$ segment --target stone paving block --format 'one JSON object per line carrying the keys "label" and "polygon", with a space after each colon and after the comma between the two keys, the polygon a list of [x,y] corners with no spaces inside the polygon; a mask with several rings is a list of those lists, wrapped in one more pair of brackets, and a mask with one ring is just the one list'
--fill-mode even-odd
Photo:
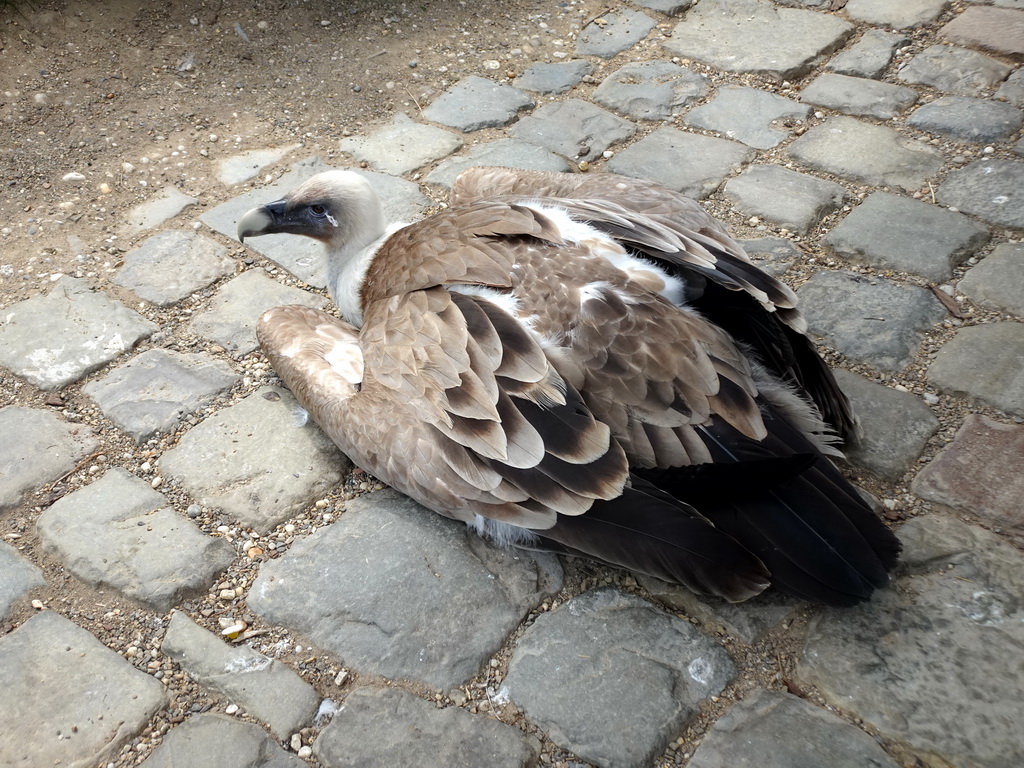
{"label": "stone paving block", "polygon": [[708,90],[707,77],[667,61],[646,61],[626,65],[603,80],[593,94],[593,99],[605,106],[634,119],[665,121],[680,113],[687,106],[703,97]]}
{"label": "stone paving block", "polygon": [[1020,552],[991,533],[948,517],[928,515],[912,519],[897,532],[904,545],[901,570],[894,588],[877,592],[868,603],[848,609],[824,609],[812,617],[796,673],[799,683],[814,685],[828,702],[877,729],[883,737],[904,742],[929,764],[1004,768],[1024,764],[1024,744],[1014,703],[1024,699],[1024,668],[1010,661],[1024,656],[1024,559]]}
{"label": "stone paving block", "polygon": [[226,256],[228,248],[192,230],[174,230],[151,236],[139,247],[123,255],[123,265],[113,277],[114,282],[127,288],[143,299],[159,306],[168,306],[220,279],[235,274],[235,262]]}
{"label": "stone paving block", "polygon": [[781,278],[800,256],[800,252],[792,242],[783,238],[773,237],[762,237],[762,238],[743,240],[738,241],[748,255],[758,268],[777,278]]}
{"label": "stone paving block", "polygon": [[[898,764],[887,755],[871,736],[829,712],[791,694],[755,688],[717,721],[705,736],[688,764],[688,768],[735,768],[739,766],[758,766],[762,768],[790,768],[820,766],[835,768],[900,768]],[[797,738],[784,738],[785,733]]]}
{"label": "stone paving block", "polygon": [[672,584],[638,573],[635,578],[649,592],[652,597],[674,613],[681,613],[696,619],[707,631],[730,635],[749,645],[756,643],[769,631],[788,619],[806,604],[798,599],[772,589],[742,603],[730,603],[724,599],[698,595],[682,586]]}
{"label": "stone paving block", "polygon": [[329,301],[322,296],[280,283],[270,277],[262,269],[250,269],[237,276],[220,288],[207,310],[195,316],[192,322],[192,329],[200,335],[220,345],[237,359],[258,348],[255,331],[258,319],[263,312],[273,307],[291,304],[300,304],[317,308],[324,308]]}
{"label": "stone paving block", "polygon": [[115,466],[96,481],[59,499],[38,520],[37,526],[46,550],[58,553],[70,571],[90,585],[109,587],[158,611],[164,611],[187,597],[204,592],[234,558],[233,548],[226,540],[207,536],[169,506],[167,499],[148,483]]}
{"label": "stone paving block", "polygon": [[881,76],[889,65],[897,48],[909,44],[909,39],[901,34],[875,29],[867,29],[856,43],[846,51],[841,52],[828,62],[827,68],[838,74],[875,79]]}
{"label": "stone paving block", "polygon": [[951,93],[976,97],[994,88],[1006,78],[1012,68],[1003,62],[978,52],[947,45],[932,45],[914,57],[898,71],[897,78],[905,82],[924,85]]}
{"label": "stone paving block", "polygon": [[717,131],[730,138],[758,149],[770,149],[788,138],[793,128],[802,123],[810,112],[811,108],[776,94],[747,87],[726,86],[718,89],[714,98],[706,104],[695,108],[686,113],[683,118],[687,125],[703,129]]}
{"label": "stone paving block", "polygon": [[822,73],[805,87],[800,96],[800,101],[822,106],[848,114],[889,120],[900,115],[917,102],[918,96],[914,89],[868,79],[831,73]]}
{"label": "stone paving block", "polygon": [[108,363],[157,330],[156,325],[103,293],[93,290],[84,279],[62,276],[48,294],[31,298],[5,308],[0,319],[0,364],[44,390],[58,389],[77,380]]}
{"label": "stone paving block", "polygon": [[403,175],[458,151],[463,145],[462,139],[449,131],[433,126],[415,123],[404,113],[395,113],[391,123],[375,131],[368,136],[343,138],[339,143],[339,148],[359,161],[364,161],[379,171],[394,175]]}
{"label": "stone paving block", "polygon": [[777,165],[753,165],[727,182],[724,189],[725,196],[745,215],[762,217],[775,224],[801,234],[817,224],[825,214],[838,209],[847,197],[846,189],[835,183],[786,169]]}
{"label": "stone paving block", "polygon": [[483,716],[475,716],[455,706],[440,710],[434,705],[400,689],[385,688],[381,689],[358,688],[347,696],[339,712],[316,740],[313,751],[326,768],[389,768],[408,764],[414,755],[416,768],[533,768],[537,763],[538,744],[514,727]]}
{"label": "stone paving block", "polygon": [[546,104],[511,127],[509,131],[513,136],[523,141],[544,147],[571,160],[594,160],[612,145],[632,137],[637,130],[634,124],[585,101],[574,99]]}
{"label": "stone paving block", "polygon": [[970,269],[958,283],[958,290],[980,305],[1004,311],[1024,317],[1024,243],[1006,243],[998,246],[978,264]]}
{"label": "stone paving block", "polygon": [[1024,228],[1024,162],[994,158],[985,158],[971,163],[965,167],[949,174],[938,189],[937,196],[940,203],[956,207],[960,210],[999,225],[1016,228]]}
{"label": "stone paving block", "polygon": [[578,84],[588,75],[594,71],[594,66],[591,62],[580,60],[557,62],[544,62],[536,63],[513,81],[515,87],[522,89],[545,94],[558,94],[566,92]]}
{"label": "stone paving block", "polygon": [[872,185],[895,185],[911,191],[918,189],[943,166],[942,155],[935,149],[901,137],[889,127],[871,125],[846,116],[833,116],[794,141],[789,148],[789,156],[813,169],[835,174]]}
{"label": "stone paving block", "polygon": [[215,635],[195,623],[184,613],[173,611],[160,648],[163,652],[182,667],[187,674],[206,688],[217,692],[239,706],[248,714],[266,723],[277,739],[286,740],[301,728],[311,723],[321,700],[315,689],[283,662],[263,655],[245,645],[229,646]]}
{"label": "stone paving block", "polygon": [[863,434],[860,440],[841,447],[850,463],[869,470],[883,479],[895,481],[911,468],[921,454],[929,438],[938,430],[940,423],[926,403],[919,397],[909,392],[899,391],[844,370],[834,370],[834,375],[842,390],[850,399],[854,412],[860,417]]}
{"label": "stone paving block", "polygon": [[660,611],[641,599],[612,589],[600,589],[577,596],[554,611],[540,615],[519,639],[509,665],[509,672],[498,694],[507,693],[531,720],[543,728],[554,743],[604,768],[638,768],[649,764],[697,712],[701,701],[719,693],[735,675],[735,667],[724,649],[690,623]]}
{"label": "stone paving block", "polygon": [[945,317],[946,310],[927,289],[914,286],[900,286],[888,280],[840,271],[815,273],[798,291],[801,307],[812,333],[823,337],[829,345],[856,361],[870,364],[880,369],[892,371],[901,370],[911,363],[925,331]]}
{"label": "stone paving block", "polygon": [[703,0],[686,14],[683,21],[675,27],[671,38],[664,41],[662,45],[676,55],[697,60],[729,72],[747,72],[767,75],[780,79],[794,79],[807,73],[815,59],[838,49],[853,32],[855,27],[838,17],[800,9],[780,8],[765,0]]}
{"label": "stone paving block", "polygon": [[148,201],[132,208],[125,217],[126,224],[125,228],[127,232],[134,234],[158,227],[165,222],[173,218],[187,208],[197,203],[199,199],[187,195],[172,186],[164,186]]}
{"label": "stone paving block", "polygon": [[753,158],[754,152],[746,146],[732,141],[688,133],[667,126],[661,128],[616,154],[608,163],[608,170],[628,176],[649,179],[701,200],[716,191],[726,176],[736,171]]}
{"label": "stone paving block", "polygon": [[996,142],[1010,137],[1024,125],[1024,114],[1020,109],[1004,103],[988,100],[952,96],[940,98],[915,110],[908,120],[908,125],[927,132],[950,137],[959,140],[977,142]]}
{"label": "stone paving block", "polygon": [[918,274],[938,283],[950,279],[953,269],[989,240],[988,230],[965,216],[918,200],[878,191],[872,193],[825,237],[825,244],[836,254],[851,261],[873,266],[888,267]]}
{"label": "stone paving block", "polygon": [[499,139],[499,140],[474,146],[464,155],[447,159],[441,163],[426,177],[426,181],[450,189],[455,180],[462,171],[472,167],[485,166],[499,166],[522,169],[564,172],[570,170],[569,164],[561,157],[541,147],[514,139]]}
{"label": "stone paving block", "polygon": [[13,605],[31,590],[45,586],[46,582],[40,569],[19,555],[15,548],[0,541],[0,621],[5,619]]}
{"label": "stone paving block", "polygon": [[220,182],[226,185],[232,185],[239,184],[256,176],[264,168],[278,162],[302,145],[297,143],[278,147],[263,148],[247,151],[222,160],[218,163],[217,177]]}
{"label": "stone paving block", "polygon": [[222,510],[227,515],[262,534],[311,503],[339,481],[350,463],[315,425],[297,426],[295,415],[297,404],[291,393],[281,388],[264,387],[236,404],[220,411],[186,433],[175,447],[163,454],[158,465],[164,475],[174,479],[201,504]]}
{"label": "stone paving block", "polygon": [[282,749],[264,730],[255,724],[238,721],[223,715],[208,713],[193,716],[167,733],[160,744],[142,764],[147,768],[183,768],[187,766],[215,766],[219,768],[305,768],[306,762]]}
{"label": "stone paving block", "polygon": [[14,405],[0,409],[0,435],[13,436],[18,438],[0,440],[0,513],[17,506],[26,492],[41,487],[71,472],[81,460],[96,450],[100,445],[91,428],[81,425],[67,423],[51,412]]}
{"label": "stone paving block", "polygon": [[646,14],[630,8],[622,8],[614,11],[603,13],[601,17],[603,23],[592,22],[586,26],[578,36],[576,46],[576,54],[582,56],[596,56],[607,59],[611,58],[642,40],[656,26],[656,22]]}
{"label": "stone paving block", "polygon": [[461,80],[432,102],[422,113],[424,118],[466,132],[470,132],[486,128],[503,126],[513,121],[521,111],[532,108],[535,104],[533,98],[516,88],[477,76],[470,76]]}
{"label": "stone paving block", "polygon": [[82,390],[96,401],[103,413],[140,444],[157,432],[170,433],[185,416],[199,409],[233,386],[240,378],[226,363],[203,353],[182,353],[161,349],[151,349],[125,364],[116,368],[105,378],[88,383]]}
{"label": "stone paving block", "polygon": [[1024,324],[1008,321],[961,328],[954,338],[941,347],[928,371],[928,379],[942,390],[982,401],[1013,414],[1024,417]]}
{"label": "stone paving block", "polygon": [[1001,423],[979,414],[969,414],[954,438],[917,476],[911,486],[912,492],[925,500],[944,505],[958,511],[989,519],[993,523],[1011,528],[1018,533],[1024,533],[1024,509],[1019,502],[1024,495],[1024,475],[1021,471],[1021,462],[1024,457],[1024,426]]}
{"label": "stone paving block", "polygon": [[436,688],[450,689],[476,674],[528,612],[561,587],[562,571],[555,556],[493,546],[470,532],[465,525],[445,519],[393,490],[385,490],[351,501],[340,521],[296,542],[282,558],[264,564],[247,597],[248,607],[268,621],[290,627],[341,658],[361,673],[415,680]]}
{"label": "stone paving block", "polygon": [[992,51],[1019,61],[1024,60],[1024,11],[1007,8],[972,6],[948,23],[940,30],[939,34],[952,42]]}
{"label": "stone paving block", "polygon": [[1019,107],[1024,107],[1024,68],[1019,68],[1009,75],[995,93],[995,97],[1001,99],[1005,100]]}
{"label": "stone paving block", "polygon": [[[289,172],[283,175],[273,184],[249,191],[211,209],[201,216],[200,220],[212,229],[233,240],[237,238],[237,222],[250,208],[279,199],[311,176],[331,168],[316,156],[294,164]],[[323,261],[323,245],[313,239],[283,234],[275,234],[249,239],[246,246],[276,263],[310,285],[321,288],[327,284]],[[414,183],[393,176],[356,169],[351,169],[364,176],[381,198],[388,221],[409,221],[420,217],[430,203]]]}
{"label": "stone paving block", "polygon": [[902,0],[895,2],[888,0],[849,0],[844,7],[846,14],[854,19],[877,25],[898,29],[921,27],[935,20],[949,6],[949,0]]}
{"label": "stone paving block", "polygon": [[140,671],[85,630],[52,611],[42,611],[0,640],[0,715],[0,765],[22,768],[93,768],[115,758],[121,747],[142,731],[151,717],[167,703],[164,689],[158,680]]}

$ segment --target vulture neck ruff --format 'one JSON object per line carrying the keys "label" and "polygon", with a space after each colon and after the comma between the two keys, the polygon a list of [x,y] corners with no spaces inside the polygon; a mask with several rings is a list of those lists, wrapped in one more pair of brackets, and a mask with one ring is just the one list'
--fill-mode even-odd
{"label": "vulture neck ruff", "polygon": [[387,227],[382,235],[368,245],[343,244],[327,250],[327,286],[333,300],[344,318],[350,323],[358,328],[362,327],[363,319],[363,311],[361,291],[369,266],[380,249],[393,233],[408,225],[404,222],[398,222]]}

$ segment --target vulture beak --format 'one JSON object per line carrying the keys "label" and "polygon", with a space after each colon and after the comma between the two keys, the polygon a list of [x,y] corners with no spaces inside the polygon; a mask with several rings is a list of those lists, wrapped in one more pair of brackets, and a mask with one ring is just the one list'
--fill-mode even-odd
{"label": "vulture beak", "polygon": [[242,216],[237,225],[237,237],[243,244],[246,237],[280,233],[304,234],[307,222],[293,220],[286,210],[286,204],[284,200],[279,200],[250,210]]}

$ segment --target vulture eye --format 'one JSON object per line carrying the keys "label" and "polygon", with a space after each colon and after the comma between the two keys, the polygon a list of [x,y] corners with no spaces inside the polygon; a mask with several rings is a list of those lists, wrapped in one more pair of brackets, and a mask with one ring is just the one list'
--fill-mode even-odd
{"label": "vulture eye", "polygon": [[323,205],[318,204],[310,206],[313,213],[317,215],[324,215],[328,209]]}

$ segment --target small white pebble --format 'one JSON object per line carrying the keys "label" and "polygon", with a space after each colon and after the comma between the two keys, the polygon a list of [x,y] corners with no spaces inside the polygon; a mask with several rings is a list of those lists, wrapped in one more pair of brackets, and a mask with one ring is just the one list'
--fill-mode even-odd
{"label": "small white pebble", "polygon": [[66,182],[75,183],[87,180],[83,174],[76,172],[69,172],[62,177],[62,181]]}
{"label": "small white pebble", "polygon": [[312,748],[307,745],[300,748],[297,753],[298,757],[303,758],[309,758],[312,754]]}
{"label": "small white pebble", "polygon": [[239,707],[235,704],[229,704],[225,709],[225,713],[229,715],[235,714],[239,711]]}

